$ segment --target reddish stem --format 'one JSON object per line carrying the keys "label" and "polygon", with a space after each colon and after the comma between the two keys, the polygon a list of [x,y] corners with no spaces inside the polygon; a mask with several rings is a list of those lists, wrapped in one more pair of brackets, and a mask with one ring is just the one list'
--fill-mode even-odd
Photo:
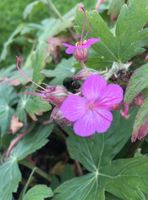
{"label": "reddish stem", "polygon": [[81,38],[81,42],[83,42],[84,30],[85,30],[86,18],[86,14],[85,10],[83,6],[81,6],[80,9],[80,11],[82,11],[84,16],[83,21],[82,27]]}
{"label": "reddish stem", "polygon": [[25,72],[21,69],[20,65],[22,62],[22,58],[17,56],[16,57],[16,66],[18,70],[25,79],[29,82],[31,82],[38,87],[45,91],[46,91],[46,89],[36,83],[29,78]]}
{"label": "reddish stem", "polygon": [[6,153],[6,161],[8,159],[13,149],[18,142],[26,135],[31,131],[32,127],[30,128],[17,136],[16,138],[12,140]]}

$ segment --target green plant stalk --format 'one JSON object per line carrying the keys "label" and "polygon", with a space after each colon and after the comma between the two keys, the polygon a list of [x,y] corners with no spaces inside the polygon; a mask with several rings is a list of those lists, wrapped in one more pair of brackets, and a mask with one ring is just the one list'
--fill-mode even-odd
{"label": "green plant stalk", "polygon": [[35,173],[36,173],[45,179],[49,181],[51,181],[51,179],[49,175],[45,172],[39,168],[37,167],[33,164],[28,162],[29,161],[23,160],[18,162],[20,163],[18,164],[20,164],[32,170],[35,168],[36,168]]}
{"label": "green plant stalk", "polygon": [[[53,0],[46,0],[47,2],[47,6],[50,12],[51,9],[55,15],[56,16],[62,21],[64,22],[63,17],[56,7],[52,1]],[[75,41],[76,39],[73,32],[69,27],[68,30],[72,36]]]}
{"label": "green plant stalk", "polygon": [[62,16],[52,1],[53,0],[47,0],[47,4],[50,11],[50,8],[58,18],[63,21],[63,17]]}
{"label": "green plant stalk", "polygon": [[35,167],[34,167],[29,177],[23,190],[19,199],[22,199],[23,200],[25,194],[27,190],[33,176],[33,175],[35,172],[37,168]]}

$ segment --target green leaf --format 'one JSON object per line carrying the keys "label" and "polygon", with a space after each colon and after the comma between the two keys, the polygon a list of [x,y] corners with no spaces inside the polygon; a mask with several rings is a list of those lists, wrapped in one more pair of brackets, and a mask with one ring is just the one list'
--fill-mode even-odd
{"label": "green leaf", "polygon": [[0,196],[1,200],[12,200],[12,193],[17,191],[18,184],[21,180],[21,174],[15,159],[12,159],[4,163],[0,166]]}
{"label": "green leaf", "polygon": [[143,90],[147,88],[148,88],[148,64],[146,64],[136,70],[135,71],[130,80],[127,87],[124,99],[125,102],[130,103],[131,103],[136,96]]}
{"label": "green leaf", "polygon": [[53,194],[52,190],[48,187],[44,185],[37,185],[35,186],[28,191],[25,195],[23,199],[24,200],[44,200],[46,198],[52,197],[53,195]]}
{"label": "green leaf", "polygon": [[28,4],[25,9],[23,13],[23,18],[25,19],[31,14],[32,10],[40,4],[43,3],[43,0],[38,0],[34,1]]}
{"label": "green leaf", "polygon": [[22,24],[18,26],[10,36],[8,40],[4,43],[4,46],[0,56],[0,61],[1,61],[5,60],[7,55],[8,55],[9,48],[10,46],[13,42],[15,37],[20,33],[24,26],[23,24]]}
{"label": "green leaf", "polygon": [[108,132],[104,134],[97,134],[95,135],[90,139],[78,137],[73,134],[71,134],[68,140],[68,147],[70,154],[73,159],[78,160],[90,171],[93,172],[105,165],[108,165],[115,156],[122,148],[128,140],[131,135],[132,131],[132,123],[134,120],[136,111],[132,111],[130,116],[130,120],[126,120],[120,115],[121,114],[116,112],[114,116],[114,122]]}
{"label": "green leaf", "polygon": [[14,65],[10,65],[12,66],[8,66],[7,68],[2,68],[0,71],[0,81],[4,80],[6,78],[7,76],[7,78],[12,76],[12,74],[13,70],[17,67]]}
{"label": "green leaf", "polygon": [[[54,200],[74,200],[76,196],[80,200],[105,200],[105,191],[112,193],[117,198],[113,198],[115,199],[130,200],[128,199],[139,200],[145,200],[145,196],[144,193],[147,193],[147,189],[148,185],[147,181],[148,175],[147,176],[148,159],[146,156],[142,156],[139,158],[124,159],[113,161],[111,165],[106,166],[99,172],[91,173],[81,177],[72,179],[66,182],[56,189],[55,197]],[[139,164],[143,162],[143,165]]]}
{"label": "green leaf", "polygon": [[135,111],[132,111],[130,120],[126,120],[121,117],[119,113],[116,113],[114,117],[114,122],[112,126],[108,132],[104,134],[97,134],[89,138],[81,138],[71,133],[68,142],[68,147],[70,154],[72,158],[79,161],[90,173],[84,176],[77,178],[72,179],[64,183],[59,187],[55,191],[55,196],[54,200],[75,200],[75,197],[80,200],[106,200],[105,192],[108,192],[116,197],[115,199],[130,200],[128,199],[144,200],[145,195],[143,194],[147,193],[148,181],[147,183],[148,173],[148,157],[144,156],[137,157],[129,159],[123,159],[113,160],[117,154],[125,144],[129,138],[131,134],[132,130],[132,126],[135,114]]}
{"label": "green leaf", "polygon": [[20,101],[19,101],[17,109],[17,114],[19,118],[19,119],[24,121],[26,117],[26,113],[34,120],[36,121],[37,120],[36,115],[40,115],[44,112],[46,112],[50,110],[51,109],[51,105],[47,102],[43,100],[39,97],[27,95],[21,95]]}
{"label": "green leaf", "polygon": [[2,83],[0,85],[0,133],[3,138],[4,134],[6,134],[9,128],[11,118],[14,112],[14,111],[12,107],[15,103],[16,105],[17,99],[17,95],[13,87],[9,86],[8,84]]}
{"label": "green leaf", "polygon": [[[121,10],[116,26],[116,33],[118,40],[118,55],[122,61],[123,62],[125,62],[134,56],[143,52],[145,50],[141,47],[144,47],[144,45],[148,44],[148,40],[147,36],[144,36],[143,33],[148,30],[143,28],[146,24],[148,21],[148,14],[147,9],[148,5],[148,1],[142,0],[141,1],[137,0],[129,0],[128,6],[124,5]],[[143,43],[146,42],[145,44]]]}
{"label": "green leaf", "polygon": [[62,84],[64,79],[67,77],[71,77],[74,73],[75,72],[75,68],[73,67],[75,63],[75,62],[74,58],[69,58],[71,59],[66,59],[68,60],[64,59],[61,61],[62,62],[58,64],[54,70],[42,70],[42,72],[46,77],[55,78],[50,82],[53,84]]}
{"label": "green leaf", "polygon": [[16,145],[11,154],[11,158],[12,157],[16,158],[16,160],[21,160],[25,158],[25,157],[39,149],[43,146],[48,142],[48,136],[51,134],[53,127],[52,125],[47,125],[49,126],[37,126]]}
{"label": "green leaf", "polygon": [[64,31],[68,28],[72,27],[74,18],[75,18],[76,10],[77,7],[75,7],[62,17],[62,19],[56,19],[52,18],[48,19],[42,21],[42,32],[41,30],[38,34],[38,43],[35,51],[34,52],[34,53],[31,66],[32,66],[34,70],[33,73],[33,80],[37,83],[41,83],[43,79],[43,77],[41,73],[39,72],[45,67],[46,63],[46,60],[49,55],[48,48],[48,39],[58,34],[63,31]]}
{"label": "green leaf", "polygon": [[112,15],[113,16],[117,17],[119,13],[121,8],[125,2],[125,0],[112,0],[110,5],[109,8],[108,13]]}
{"label": "green leaf", "polygon": [[[100,38],[102,42],[96,43],[93,47],[95,53],[89,58],[88,63],[89,67],[97,68],[99,67],[106,68],[106,66],[111,66],[113,62],[119,62],[125,63],[134,56],[143,52],[144,50],[144,46],[148,44],[147,33],[148,33],[148,29],[143,27],[147,24],[148,20],[148,13],[147,11],[148,1],[142,0],[141,1],[137,0],[129,0],[128,6],[126,4],[122,6],[121,11],[115,26],[115,31],[116,32],[112,33],[107,25],[100,15],[96,11],[90,13],[92,14],[87,14],[87,30],[91,30],[89,33],[89,38]],[[81,28],[82,22],[82,17],[78,16],[77,21],[78,24]]]}

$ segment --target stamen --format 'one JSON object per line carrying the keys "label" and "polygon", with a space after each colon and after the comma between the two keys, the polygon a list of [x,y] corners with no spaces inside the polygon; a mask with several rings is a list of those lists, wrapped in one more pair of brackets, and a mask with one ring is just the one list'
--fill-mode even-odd
{"label": "stamen", "polygon": [[25,72],[21,69],[20,65],[22,62],[22,58],[17,56],[16,57],[16,66],[18,70],[22,75],[24,78],[30,82],[31,82],[38,87],[45,91],[46,91],[46,89],[36,83],[29,78]]}

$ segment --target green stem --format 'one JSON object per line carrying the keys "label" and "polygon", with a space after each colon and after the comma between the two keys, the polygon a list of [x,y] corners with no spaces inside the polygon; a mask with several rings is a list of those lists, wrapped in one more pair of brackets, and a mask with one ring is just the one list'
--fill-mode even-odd
{"label": "green stem", "polygon": [[63,21],[63,17],[62,16],[56,7],[53,3],[52,0],[47,0],[47,3],[49,10],[51,9],[57,17]]}
{"label": "green stem", "polygon": [[21,198],[22,199],[23,199],[26,192],[30,183],[34,173],[35,173],[36,169],[36,167],[34,167],[27,181],[22,193]]}
{"label": "green stem", "polygon": [[36,168],[35,172],[39,175],[45,179],[49,181],[51,181],[51,179],[49,175],[50,174],[48,174],[39,168],[37,167],[33,164],[28,162],[29,161],[23,160],[18,162],[20,163],[18,164],[20,164],[32,170],[35,168]]}
{"label": "green stem", "polygon": [[[56,16],[62,21],[64,21],[63,17],[56,7],[52,1],[53,0],[46,0],[48,9],[50,10],[48,11],[52,10],[55,15]],[[76,40],[75,35],[73,31],[71,30],[73,29],[68,28],[67,29],[72,36],[75,41],[77,41],[77,38]]]}

